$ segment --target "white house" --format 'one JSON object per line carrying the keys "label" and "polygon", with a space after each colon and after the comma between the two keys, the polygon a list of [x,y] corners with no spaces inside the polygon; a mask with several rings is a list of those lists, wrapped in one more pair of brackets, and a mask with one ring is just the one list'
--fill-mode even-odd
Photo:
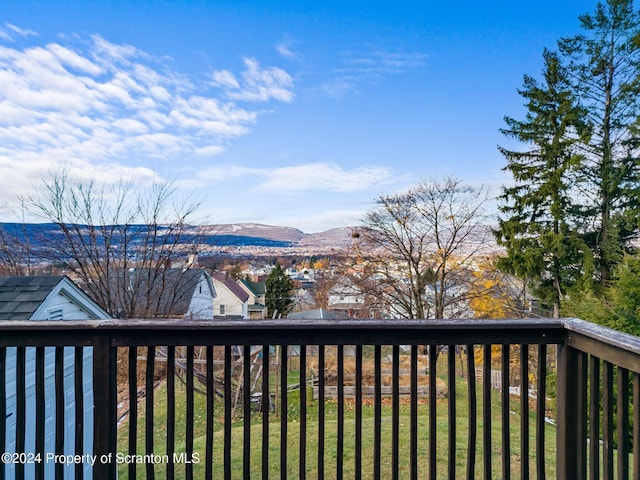
{"label": "white house", "polygon": [[[56,320],[109,319],[109,315],[92,300],[68,278],[63,276],[32,276],[28,277],[0,277],[0,329],[2,320]],[[6,411],[0,413],[6,416],[5,452],[15,452],[17,407],[16,400],[17,348],[9,347],[6,351],[5,386]],[[64,453],[73,455],[75,430],[74,347],[64,347],[65,436]],[[35,452],[35,421],[36,349],[28,346],[25,353],[25,405],[26,411],[25,448],[26,452]],[[55,348],[48,346],[45,350],[45,452],[55,452]],[[93,387],[92,354],[90,349],[84,348],[83,360],[84,448],[86,453],[92,453],[93,437]],[[29,464],[25,466],[25,478],[35,478],[35,465]],[[45,478],[53,478],[55,464],[45,463]],[[6,477],[13,478],[15,466],[7,464],[4,468]],[[65,470],[65,475],[73,475],[73,466]],[[90,473],[88,464],[85,468],[86,479]]]}
{"label": "white house", "polygon": [[353,280],[347,276],[342,276],[329,291],[328,300],[328,305],[330,309],[343,312],[350,316],[354,316],[354,312],[360,311],[365,309],[365,294]]}
{"label": "white house", "polygon": [[218,317],[232,317],[245,319],[249,319],[249,294],[234,280],[224,273],[213,273],[211,277],[216,292],[216,296],[213,301],[214,307],[214,314]]}

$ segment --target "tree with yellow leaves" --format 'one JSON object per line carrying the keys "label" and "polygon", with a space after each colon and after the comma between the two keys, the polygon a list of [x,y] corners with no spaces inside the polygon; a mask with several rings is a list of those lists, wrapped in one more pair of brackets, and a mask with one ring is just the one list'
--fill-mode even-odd
{"label": "tree with yellow leaves", "polygon": [[484,319],[514,318],[523,316],[525,304],[524,294],[525,290],[518,280],[501,272],[496,266],[498,257],[491,257],[477,263],[472,273],[472,279],[470,284],[469,305],[473,313],[474,318]]}

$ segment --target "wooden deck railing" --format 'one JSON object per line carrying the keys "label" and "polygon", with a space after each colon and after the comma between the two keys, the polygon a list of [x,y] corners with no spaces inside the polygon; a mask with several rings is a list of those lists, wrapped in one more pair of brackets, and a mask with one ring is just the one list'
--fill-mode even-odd
{"label": "wooden deck railing", "polygon": [[[118,321],[0,322],[0,423],[1,479],[24,478],[392,478],[504,478],[613,479],[640,478],[640,339],[577,320],[521,319],[516,320],[212,321],[205,322],[146,320]],[[65,428],[72,418],[73,432]]]}

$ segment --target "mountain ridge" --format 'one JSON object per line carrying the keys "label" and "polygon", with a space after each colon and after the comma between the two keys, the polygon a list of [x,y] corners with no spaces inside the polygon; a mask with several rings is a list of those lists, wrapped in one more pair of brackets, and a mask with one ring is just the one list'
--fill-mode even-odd
{"label": "mountain ridge", "polygon": [[[316,247],[320,249],[347,246],[351,243],[352,239],[351,235],[352,227],[340,227],[314,233],[306,233],[299,229],[293,227],[262,224],[245,222],[241,223],[211,224],[203,225],[188,225],[184,233],[185,243],[198,243],[221,247],[261,247],[288,248],[301,247],[312,248]],[[52,240],[63,234],[59,226],[53,223],[23,223],[0,222],[0,230],[16,236],[21,236],[26,232],[29,239],[37,242],[43,239]],[[146,225],[130,225],[133,230],[144,231]]]}

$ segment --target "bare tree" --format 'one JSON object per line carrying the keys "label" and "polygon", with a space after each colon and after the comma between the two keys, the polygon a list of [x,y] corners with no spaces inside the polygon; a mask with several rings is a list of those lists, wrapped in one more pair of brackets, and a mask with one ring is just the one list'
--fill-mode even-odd
{"label": "bare tree", "polygon": [[329,299],[332,288],[335,286],[338,280],[337,276],[332,272],[324,270],[326,271],[317,271],[315,275],[315,285],[312,293],[316,308],[325,309],[329,309]]}
{"label": "bare tree", "polygon": [[380,197],[377,201],[377,207],[364,216],[361,227],[354,235],[359,238],[360,254],[367,259],[365,269],[368,273],[362,276],[370,285],[376,285],[378,295],[383,301],[391,315],[403,318],[440,318],[463,315],[471,290],[467,288],[472,260],[486,245],[490,232],[485,223],[486,218],[483,209],[487,196],[486,188],[466,185],[456,178],[446,177],[441,180],[424,181],[405,193]]}
{"label": "bare tree", "polygon": [[115,185],[101,185],[93,180],[87,181],[73,180],[65,170],[52,174],[51,180],[44,180],[40,195],[29,198],[29,204],[40,218],[55,224],[61,232],[61,239],[52,239],[48,246],[48,256],[60,264],[103,308],[113,315],[126,318],[137,317],[172,316],[173,307],[183,300],[184,291],[177,286],[175,269],[170,268],[177,255],[183,257],[189,254],[187,245],[196,243],[197,230],[188,223],[199,204],[190,202],[179,202],[173,184],[157,184],[147,189],[135,185],[130,181],[121,181]]}

